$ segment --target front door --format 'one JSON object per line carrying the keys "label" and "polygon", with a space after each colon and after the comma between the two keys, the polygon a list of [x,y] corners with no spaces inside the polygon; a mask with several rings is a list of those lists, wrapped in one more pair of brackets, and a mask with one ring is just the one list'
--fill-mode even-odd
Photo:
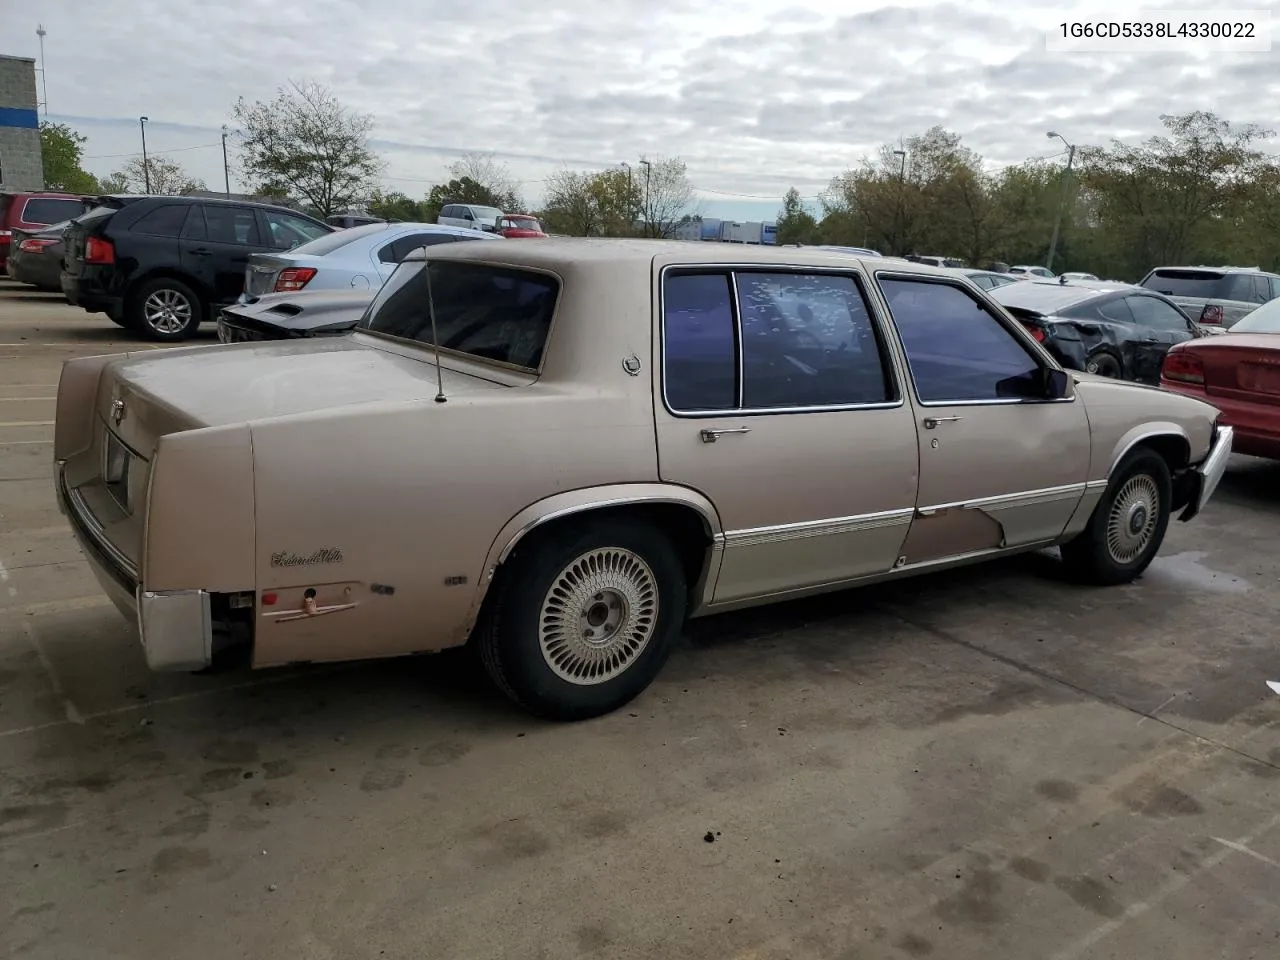
{"label": "front door", "polygon": [[1150,294],[1135,294],[1124,298],[1138,328],[1134,340],[1130,362],[1126,371],[1128,378],[1152,385],[1158,385],[1165,355],[1174,344],[1196,338],[1198,334],[1186,316],[1171,304]]}
{"label": "front door", "polygon": [[1023,337],[956,281],[905,275],[877,274],[877,283],[887,303],[910,369],[919,441],[920,474],[917,513],[903,550],[903,565],[930,563],[989,551],[1050,541],[1060,535],[1084,494],[1090,455],[1089,425],[1082,402],[1073,395],[1061,400],[1026,399],[1027,384],[1036,382],[1045,363]]}
{"label": "front door", "polygon": [[795,271],[670,266],[661,277],[662,319],[654,397],[661,479],[699,490],[715,504],[724,532],[723,553],[712,595],[713,605],[784,593],[892,570],[914,511],[918,460],[914,417],[889,360],[887,332],[868,309],[863,276],[855,270]]}

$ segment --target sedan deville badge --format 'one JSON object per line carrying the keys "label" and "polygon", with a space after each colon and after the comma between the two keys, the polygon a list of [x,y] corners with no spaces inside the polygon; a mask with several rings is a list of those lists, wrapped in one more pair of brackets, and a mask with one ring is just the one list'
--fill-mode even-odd
{"label": "sedan deville badge", "polygon": [[273,553],[270,558],[270,564],[274,567],[283,567],[306,566],[321,564],[341,563],[344,558],[340,549],[331,547],[317,550],[310,554],[305,556],[286,551]]}

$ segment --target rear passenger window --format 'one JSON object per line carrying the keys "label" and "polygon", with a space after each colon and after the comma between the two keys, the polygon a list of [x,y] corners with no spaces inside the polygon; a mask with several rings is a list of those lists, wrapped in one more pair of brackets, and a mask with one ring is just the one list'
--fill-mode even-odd
{"label": "rear passenger window", "polygon": [[684,412],[730,410],[737,406],[736,359],[734,323],[729,274],[724,273],[709,274],[673,274],[666,277],[663,288],[664,387],[666,401],[672,410]]}
{"label": "rear passenger window", "polygon": [[743,361],[743,408],[766,409],[882,403],[892,399],[891,386],[884,367],[880,347],[866,303],[853,277],[821,274],[748,272],[737,274]]}
{"label": "rear passenger window", "polygon": [[180,236],[191,204],[165,204],[147,213],[133,225],[132,232],[156,237],[175,238]]}
{"label": "rear passenger window", "polygon": [[256,218],[253,209],[210,205],[204,207],[208,241],[213,242],[256,246],[260,244]]}

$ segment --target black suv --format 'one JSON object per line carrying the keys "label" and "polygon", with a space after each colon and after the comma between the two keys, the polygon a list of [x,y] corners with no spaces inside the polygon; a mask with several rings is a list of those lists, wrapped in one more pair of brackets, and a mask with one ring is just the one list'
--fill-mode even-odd
{"label": "black suv", "polygon": [[114,195],[95,198],[96,207],[72,221],[66,232],[62,289],[70,303],[93,313],[104,313],[114,322],[154,340],[171,343],[191,336],[202,321],[210,321],[219,306],[235,302],[242,291],[249,254],[287,250],[332,231],[333,227],[289,209],[270,205],[199,197]]}

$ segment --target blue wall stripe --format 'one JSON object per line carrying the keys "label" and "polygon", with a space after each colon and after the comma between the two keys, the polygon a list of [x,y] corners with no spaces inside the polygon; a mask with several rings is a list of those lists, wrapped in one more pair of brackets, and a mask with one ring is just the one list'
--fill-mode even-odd
{"label": "blue wall stripe", "polygon": [[6,108],[0,107],[0,126],[21,128],[38,129],[38,115],[36,109],[12,108]]}

